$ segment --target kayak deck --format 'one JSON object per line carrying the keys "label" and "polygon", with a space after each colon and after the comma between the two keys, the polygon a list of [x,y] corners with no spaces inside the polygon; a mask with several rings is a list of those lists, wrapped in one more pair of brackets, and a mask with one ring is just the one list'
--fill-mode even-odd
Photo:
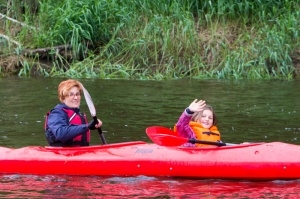
{"label": "kayak deck", "polygon": [[241,145],[219,147],[215,146],[193,148],[189,147],[167,147],[138,141],[85,147],[50,147],[32,146],[15,149],[0,147],[0,173],[39,174],[37,175],[54,174],[77,175],[123,176],[136,176],[140,175],[151,176],[167,176],[178,177],[201,178],[235,179],[256,180],[295,179],[300,179],[300,146],[278,142],[266,143],[240,144]]}

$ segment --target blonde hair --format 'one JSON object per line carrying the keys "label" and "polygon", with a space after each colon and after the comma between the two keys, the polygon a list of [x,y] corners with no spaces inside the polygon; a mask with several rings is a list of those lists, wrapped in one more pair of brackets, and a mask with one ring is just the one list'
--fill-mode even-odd
{"label": "blonde hair", "polygon": [[210,105],[206,105],[203,109],[202,111],[196,112],[194,113],[191,119],[191,121],[197,122],[202,117],[204,110],[208,110],[212,111],[213,117],[213,125],[216,125],[217,123],[217,119],[215,113],[213,109]]}
{"label": "blonde hair", "polygon": [[72,87],[78,87],[78,88],[80,92],[80,94],[82,94],[82,90],[81,83],[79,81],[71,79],[69,79],[64,81],[63,81],[59,84],[58,89],[58,97],[61,102],[63,102],[66,97],[68,96],[69,92],[70,91]]}

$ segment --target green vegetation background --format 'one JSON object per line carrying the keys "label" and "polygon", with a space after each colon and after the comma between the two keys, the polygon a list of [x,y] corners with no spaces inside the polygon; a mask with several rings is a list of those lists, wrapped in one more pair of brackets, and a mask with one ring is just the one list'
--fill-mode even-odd
{"label": "green vegetation background", "polygon": [[[22,45],[17,46],[1,38],[2,51],[1,60],[7,55],[15,54],[19,68],[17,75],[22,76],[38,75],[45,76],[63,76],[75,78],[121,78],[144,79],[167,79],[191,77],[195,78],[274,79],[290,79],[297,78],[300,72],[299,53],[300,8],[299,1],[277,0],[161,0],[75,0],[24,0],[9,4],[5,1],[1,1],[1,13],[28,25],[21,27],[13,34],[16,27],[12,21],[1,19],[2,32]],[[43,58],[39,54],[27,56],[23,52],[27,49],[48,48],[54,48]],[[64,45],[72,47],[68,55],[57,53],[54,47]],[[5,64],[3,60],[0,73],[4,73]]]}

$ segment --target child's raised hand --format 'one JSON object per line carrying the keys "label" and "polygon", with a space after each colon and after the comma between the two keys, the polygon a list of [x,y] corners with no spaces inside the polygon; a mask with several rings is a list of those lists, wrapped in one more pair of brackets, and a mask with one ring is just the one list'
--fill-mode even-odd
{"label": "child's raised hand", "polygon": [[199,100],[198,102],[198,99],[196,99],[188,106],[190,107],[188,107],[190,111],[194,112],[198,112],[203,110],[203,109],[206,105],[205,101],[203,100]]}

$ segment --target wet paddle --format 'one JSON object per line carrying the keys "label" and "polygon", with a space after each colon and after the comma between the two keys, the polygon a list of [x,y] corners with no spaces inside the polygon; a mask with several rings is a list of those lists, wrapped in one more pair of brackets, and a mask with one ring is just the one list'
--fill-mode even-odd
{"label": "wet paddle", "polygon": [[[89,109],[94,121],[97,123],[98,123],[98,120],[96,114],[96,110],[91,97],[87,90],[86,90],[82,84],[81,84],[83,91],[85,99]],[[103,133],[101,127],[99,128],[97,128],[99,134],[102,142],[103,144],[107,144],[107,142],[106,141]]]}
{"label": "wet paddle", "polygon": [[212,145],[219,146],[234,145],[232,144],[228,144],[220,142],[214,142],[201,140],[191,139],[180,137],[177,136],[173,131],[168,128],[160,126],[151,126],[153,127],[148,127],[146,130],[146,132],[150,139],[155,143],[162,146],[178,146],[182,145],[186,143],[190,143],[195,144],[195,143]]}

